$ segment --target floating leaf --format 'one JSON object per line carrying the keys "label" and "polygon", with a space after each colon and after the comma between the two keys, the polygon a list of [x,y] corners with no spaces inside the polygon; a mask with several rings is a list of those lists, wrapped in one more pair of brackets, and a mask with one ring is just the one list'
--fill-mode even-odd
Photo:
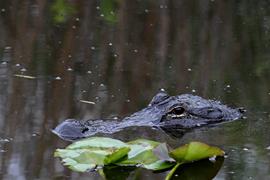
{"label": "floating leaf", "polygon": [[[224,152],[220,149],[216,147],[212,147],[200,142],[192,142],[174,150],[169,153],[166,143],[161,143],[144,139],[139,139],[125,143],[119,140],[103,137],[92,137],[75,142],[64,149],[57,149],[54,156],[62,158],[62,162],[71,169],[75,171],[83,172],[100,168],[113,166],[132,167],[140,167],[152,170],[164,170],[173,167],[173,168],[167,176],[166,179],[170,179],[181,164],[188,163],[215,156],[224,155]],[[104,175],[105,170],[99,172]]]}
{"label": "floating leaf", "polygon": [[92,138],[88,138],[78,141],[74,142],[74,143],[68,146],[67,145],[67,149],[71,149],[88,148],[117,148],[126,147],[127,145],[127,144],[119,140],[114,139],[110,138],[102,137],[90,137]]}
{"label": "floating leaf", "polygon": [[98,137],[93,137],[95,138],[90,138],[78,141],[70,145],[65,149],[57,149],[55,153],[55,157],[61,157],[64,164],[68,166],[72,170],[80,172],[84,172],[88,170],[94,169],[97,167],[102,167],[109,164],[116,162],[126,156],[130,150],[130,149],[126,144],[121,141],[108,138]]}
{"label": "floating leaf", "polygon": [[167,180],[171,179],[173,175],[180,165],[185,164],[183,163],[188,163],[201,160],[204,159],[216,156],[222,156],[224,155],[224,151],[216,147],[210,146],[206,144],[199,142],[192,142],[190,143],[185,145],[178,148],[174,150],[169,153],[170,157],[171,157],[177,161],[177,163],[174,167],[168,174],[166,177],[166,180]]}
{"label": "floating leaf", "polygon": [[224,151],[223,151],[219,148],[211,146],[208,145],[200,142],[192,142],[188,144],[187,144],[176,149],[170,152],[169,155],[178,162],[190,162],[197,161],[202,159],[209,158],[215,156],[222,156],[224,155]]}

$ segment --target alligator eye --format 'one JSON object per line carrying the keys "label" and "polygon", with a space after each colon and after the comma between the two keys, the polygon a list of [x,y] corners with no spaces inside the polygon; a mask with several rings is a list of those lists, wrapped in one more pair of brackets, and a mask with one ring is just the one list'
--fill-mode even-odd
{"label": "alligator eye", "polygon": [[182,107],[178,106],[179,107],[175,107],[169,111],[166,115],[167,120],[168,119],[181,118],[182,118],[186,116],[188,114],[184,111],[186,110]]}
{"label": "alligator eye", "polygon": [[173,109],[168,113],[171,114],[176,115],[180,115],[184,113],[185,111],[186,110],[182,107],[177,107]]}

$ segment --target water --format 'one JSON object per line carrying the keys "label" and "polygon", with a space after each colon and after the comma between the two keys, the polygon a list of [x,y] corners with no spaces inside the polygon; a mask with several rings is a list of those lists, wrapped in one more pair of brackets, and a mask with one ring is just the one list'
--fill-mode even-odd
{"label": "water", "polygon": [[[216,179],[270,179],[270,136],[269,132],[270,122],[270,86],[269,82],[270,68],[270,1],[207,1],[171,0],[149,1],[145,0],[129,1],[125,0],[121,1],[106,0],[98,1],[72,1],[58,0],[50,2],[24,0],[26,1],[0,1],[0,8],[0,160],[0,179],[96,179],[101,177],[96,173],[81,174],[72,172],[62,166],[59,160],[53,157],[54,148],[65,147],[68,143],[61,140],[49,131],[66,118],[76,118],[80,119],[124,117],[146,106],[153,96],[163,87],[171,95],[186,93],[192,93],[206,98],[217,99],[232,106],[245,107],[247,111],[245,119],[210,128],[204,128],[192,131],[177,139],[171,137],[162,132],[148,128],[133,128],[108,136],[124,140],[129,140],[142,137],[155,140],[165,141],[173,147],[193,140],[197,140],[221,147],[226,151],[227,155]],[[145,170],[139,169],[130,173],[130,178],[147,179],[163,179],[166,173],[156,174]]]}

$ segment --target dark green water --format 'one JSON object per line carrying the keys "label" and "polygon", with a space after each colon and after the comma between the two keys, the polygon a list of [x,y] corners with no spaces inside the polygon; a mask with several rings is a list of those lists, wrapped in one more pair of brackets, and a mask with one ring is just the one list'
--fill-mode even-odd
{"label": "dark green water", "polygon": [[[49,131],[66,118],[90,119],[97,118],[123,117],[145,107],[159,89],[164,88],[170,94],[192,93],[206,98],[217,99],[232,106],[247,108],[246,119],[220,125],[216,127],[197,129],[186,134],[180,139],[173,138],[160,131],[147,128],[132,128],[119,133],[107,136],[129,141],[140,137],[167,142],[173,147],[193,140],[197,140],[223,148],[227,154],[222,167],[215,179],[270,179],[270,118],[269,114],[270,104],[270,2],[266,0],[213,1],[177,0],[141,0],[129,1],[125,0],[75,1],[56,0],[52,1],[41,0],[37,1],[1,0],[0,6],[0,179],[96,179],[101,177],[96,173],[79,174],[70,171],[62,166],[59,160],[53,157],[54,149],[68,145]],[[138,169],[130,174],[130,179],[163,179],[167,173],[155,174],[149,171]],[[37,77],[36,79],[22,78],[14,75],[25,75]],[[81,100],[95,102],[95,105],[82,102]]]}

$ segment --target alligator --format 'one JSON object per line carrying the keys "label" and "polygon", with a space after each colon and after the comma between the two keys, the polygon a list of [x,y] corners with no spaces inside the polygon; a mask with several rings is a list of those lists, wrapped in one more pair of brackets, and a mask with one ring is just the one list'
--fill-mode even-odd
{"label": "alligator", "polygon": [[215,125],[224,122],[232,121],[242,117],[244,110],[241,108],[231,108],[218,101],[205,99],[201,97],[189,94],[185,94],[174,96],[170,96],[165,92],[160,92],[155,95],[147,107],[129,116],[122,119],[121,121],[117,120],[91,120],[81,121],[74,119],[68,119],[59,124],[59,125],[51,131],[63,139],[71,141],[91,136],[100,133],[111,134],[123,130],[124,128],[136,126],[148,126],[161,129],[176,136],[179,133],[192,129],[208,125]]}

